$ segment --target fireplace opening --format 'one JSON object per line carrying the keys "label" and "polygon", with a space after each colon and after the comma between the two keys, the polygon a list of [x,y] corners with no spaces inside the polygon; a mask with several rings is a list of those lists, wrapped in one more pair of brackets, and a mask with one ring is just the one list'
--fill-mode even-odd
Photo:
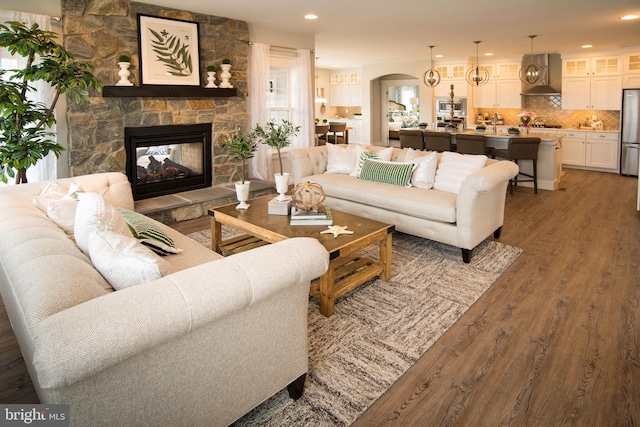
{"label": "fireplace opening", "polygon": [[211,151],[212,123],[206,124],[182,125],[172,125],[125,128],[126,173],[132,186],[134,200],[142,199],[202,188],[210,187],[212,182],[212,155]]}

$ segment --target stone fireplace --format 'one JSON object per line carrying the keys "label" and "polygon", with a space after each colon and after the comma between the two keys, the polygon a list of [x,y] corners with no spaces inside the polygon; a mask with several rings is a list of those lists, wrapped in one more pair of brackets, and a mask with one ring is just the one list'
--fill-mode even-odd
{"label": "stone fireplace", "polygon": [[207,187],[211,186],[212,180],[211,139],[211,123],[207,124],[153,126],[149,127],[125,127],[126,173],[132,185],[133,197],[137,200]]}
{"label": "stone fireplace", "polygon": [[[247,66],[249,31],[245,22],[222,17],[194,13],[180,10],[124,0],[81,1],[61,0],[64,46],[80,60],[91,62],[94,66],[94,73],[106,87],[114,87],[119,78],[117,62],[119,55],[125,54],[131,57],[132,63],[130,79],[134,85],[130,94],[105,97],[104,93],[92,93],[89,103],[78,105],[71,103],[67,104],[67,151],[70,176],[112,171],[127,172],[127,158],[125,146],[125,128],[140,128],[156,126],[208,125],[211,131],[209,156],[212,167],[210,185],[227,185],[240,178],[240,162],[231,158],[220,143],[239,128],[245,128],[248,122],[247,107]],[[201,86],[206,84],[206,66],[220,64],[224,57],[232,59],[231,82],[237,92],[232,96],[218,96],[174,94],[140,93],[145,85],[140,86],[139,68],[137,18],[138,14],[171,18],[199,23],[199,47]],[[127,87],[117,87],[123,91]]]}

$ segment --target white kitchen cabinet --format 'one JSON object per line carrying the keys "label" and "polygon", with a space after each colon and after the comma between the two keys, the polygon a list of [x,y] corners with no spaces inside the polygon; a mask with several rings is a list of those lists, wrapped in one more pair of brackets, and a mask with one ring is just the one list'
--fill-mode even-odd
{"label": "white kitchen cabinet", "polygon": [[330,79],[330,106],[361,106],[362,102],[360,75],[359,70],[346,70],[331,74]]}
{"label": "white kitchen cabinet", "polygon": [[438,65],[434,67],[440,75],[440,83],[434,89],[434,96],[439,97],[448,97],[451,90],[451,84],[454,84],[454,92],[456,97],[461,97],[468,96],[468,84],[465,79],[465,75],[468,67],[467,63],[457,63],[453,64]]}
{"label": "white kitchen cabinet", "polygon": [[602,170],[617,173],[618,169],[619,147],[619,134],[614,132],[578,131],[559,131],[564,135],[562,139],[562,161],[563,165],[576,167],[584,169]]}
{"label": "white kitchen cabinet", "polygon": [[485,64],[480,65],[488,70],[490,78],[486,84],[481,86],[472,86],[473,94],[473,108],[522,108],[521,89],[521,82],[519,79],[519,70],[522,63],[513,61],[515,62],[501,62]]}
{"label": "white kitchen cabinet", "polygon": [[563,70],[562,74],[563,78],[572,77],[597,76],[616,75],[620,75],[622,71],[622,63],[620,55],[612,55],[610,56],[584,57],[580,58],[562,58]]}
{"label": "white kitchen cabinet", "polygon": [[623,88],[640,88],[640,52],[628,52],[623,55]]}
{"label": "white kitchen cabinet", "polygon": [[622,78],[620,75],[610,75],[605,76],[593,76],[562,78],[562,109],[593,110],[620,110],[621,106],[621,100]]}

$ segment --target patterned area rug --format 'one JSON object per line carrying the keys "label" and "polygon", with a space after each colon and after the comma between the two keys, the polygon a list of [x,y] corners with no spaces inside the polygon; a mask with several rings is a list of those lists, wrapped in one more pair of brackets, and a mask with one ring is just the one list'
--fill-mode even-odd
{"label": "patterned area rug", "polygon": [[[523,250],[492,241],[485,241],[475,250],[470,264],[463,264],[459,248],[396,232],[393,237],[393,270],[391,282],[372,280],[337,300],[334,315],[328,318],[320,315],[318,301],[310,297],[309,310],[309,370],[302,399],[294,402],[284,389],[236,422],[233,426],[349,426],[407,370],[447,329],[451,327],[509,266]],[[210,248],[210,229],[189,236]],[[376,257],[376,251],[372,249],[365,252],[365,256]],[[229,236],[231,231],[223,227],[223,235]]]}

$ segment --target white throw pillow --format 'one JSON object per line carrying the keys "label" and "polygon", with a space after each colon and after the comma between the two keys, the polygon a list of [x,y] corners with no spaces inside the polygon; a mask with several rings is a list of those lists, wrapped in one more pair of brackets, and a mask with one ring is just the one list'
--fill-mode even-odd
{"label": "white throw pillow", "polygon": [[88,242],[90,233],[95,230],[109,230],[132,238],[131,233],[124,219],[117,209],[104,199],[100,194],[94,193],[78,193],[79,200],[75,215],[74,228],[74,235],[77,244],[84,253],[89,255],[89,251]]}
{"label": "white throw pillow", "polygon": [[88,244],[91,261],[94,266],[116,291],[129,287],[155,280],[173,272],[171,265],[150,250],[139,243],[135,238],[122,235],[112,231],[96,229],[89,234]]}
{"label": "white throw pillow", "polygon": [[373,149],[373,148],[360,145],[356,145],[355,151],[356,155],[356,163],[353,172],[350,173],[350,175],[355,176],[359,176],[365,159],[385,161],[390,161],[393,151],[393,147],[389,147],[382,149]]}
{"label": "white throw pillow", "polygon": [[433,188],[436,174],[437,164],[437,153],[433,151],[421,151],[410,149],[409,150],[405,157],[405,161],[411,161],[416,165],[411,178],[411,185],[423,189],[429,189]]}
{"label": "white throw pillow", "polygon": [[63,198],[61,199],[48,202],[47,209],[47,214],[50,219],[56,223],[59,227],[63,229],[68,236],[73,236],[74,232],[75,215],[78,204],[78,200]]}
{"label": "white throw pillow", "polygon": [[433,188],[439,190],[445,191],[458,194],[463,182],[468,176],[484,167],[488,158],[484,155],[469,155],[446,151],[442,153],[441,161],[438,165],[436,172],[435,180]]}
{"label": "white throw pillow", "polygon": [[339,145],[327,143],[326,145],[328,153],[327,160],[327,169],[325,173],[334,174],[349,174],[354,171],[356,160],[355,153],[355,149],[352,145],[346,144]]}

